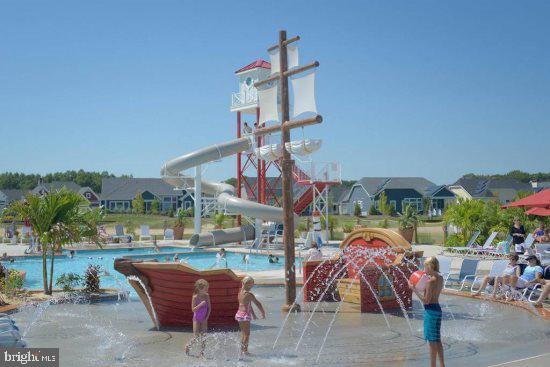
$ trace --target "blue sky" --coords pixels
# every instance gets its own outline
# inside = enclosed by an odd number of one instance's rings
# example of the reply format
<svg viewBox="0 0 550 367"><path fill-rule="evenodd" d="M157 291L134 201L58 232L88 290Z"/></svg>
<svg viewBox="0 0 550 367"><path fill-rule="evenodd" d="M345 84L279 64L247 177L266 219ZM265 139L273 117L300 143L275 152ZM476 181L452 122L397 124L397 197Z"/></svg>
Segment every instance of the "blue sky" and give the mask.
<svg viewBox="0 0 550 367"><path fill-rule="evenodd" d="M307 2L285 1L268 2L250 1L30 1L0 0L0 171L47 172L81 168L156 177L163 161L207 145L222 142L235 136L235 116L229 112L230 94L238 89L233 71L259 57L267 58L266 49L275 42L279 28L301 36L300 56L303 63L319 59L321 65L317 78L317 105L325 120L322 125L305 129L307 137L324 139L324 147L312 157L319 161L342 161L344 178L355 179L364 176L424 176L438 183L450 183L465 173L502 173L513 169L550 172L550 3L543 1L323 1ZM221 180L235 175L235 158L208 166L207 177Z"/></svg>

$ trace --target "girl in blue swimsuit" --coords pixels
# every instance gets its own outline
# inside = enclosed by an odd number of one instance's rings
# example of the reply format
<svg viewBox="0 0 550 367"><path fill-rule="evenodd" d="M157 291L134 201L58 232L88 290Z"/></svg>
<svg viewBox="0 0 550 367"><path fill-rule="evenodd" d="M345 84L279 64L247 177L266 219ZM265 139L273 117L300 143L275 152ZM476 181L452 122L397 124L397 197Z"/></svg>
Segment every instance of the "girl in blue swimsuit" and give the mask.
<svg viewBox="0 0 550 367"><path fill-rule="evenodd" d="M439 263L436 257L430 257L424 263L426 275L430 276L422 295L409 281L410 288L424 304L424 339L429 343L431 367L435 367L438 358L441 367L445 366L444 360L443 347L441 341L441 329L442 311L439 302L439 296L443 288L443 279L439 272Z"/></svg>

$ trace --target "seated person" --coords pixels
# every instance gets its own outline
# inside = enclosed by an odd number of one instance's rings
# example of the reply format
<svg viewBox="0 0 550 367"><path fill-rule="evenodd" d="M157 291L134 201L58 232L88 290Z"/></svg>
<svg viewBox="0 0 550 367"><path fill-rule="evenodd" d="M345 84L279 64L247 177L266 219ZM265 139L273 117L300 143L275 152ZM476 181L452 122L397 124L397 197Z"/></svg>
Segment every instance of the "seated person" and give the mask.
<svg viewBox="0 0 550 367"><path fill-rule="evenodd" d="M175 254L173 258L174 263L175 262L178 262L179 261L179 257L178 254Z"/></svg>
<svg viewBox="0 0 550 367"><path fill-rule="evenodd" d="M550 241L547 230L546 231L545 226L542 222L537 229L533 232L533 236L536 242L541 243L549 242Z"/></svg>
<svg viewBox="0 0 550 367"><path fill-rule="evenodd" d="M504 286L512 284L515 284L520 276L521 272L520 268L518 264L519 256L516 254L511 254L507 257L509 258L509 263L506 268L503 272L501 276L493 277L488 276L484 277L483 281L478 291L473 294L478 297L488 284L493 286L492 298L496 298L498 292L501 285Z"/></svg>
<svg viewBox="0 0 550 367"><path fill-rule="evenodd" d="M542 280L544 283L542 286L542 293L534 304L535 307L542 307L542 304L546 299L550 293L550 280L546 280L542 279Z"/></svg>
<svg viewBox="0 0 550 367"><path fill-rule="evenodd" d="M5 261L9 260L9 258L6 252L5 251L0 259L1 260Z"/></svg>
<svg viewBox="0 0 550 367"><path fill-rule="evenodd" d="M319 250L318 245L318 244L314 242L311 244L311 248L307 252L305 261L309 261L322 260L323 256L321 251Z"/></svg>
<svg viewBox="0 0 550 367"><path fill-rule="evenodd" d="M510 285L513 290L515 288L522 289L532 286L536 284L540 284L545 285L546 281L542 278L543 270L539 263L538 258L534 255L529 255L525 258L528 262L528 266L524 269L523 273L516 281L512 281Z"/></svg>

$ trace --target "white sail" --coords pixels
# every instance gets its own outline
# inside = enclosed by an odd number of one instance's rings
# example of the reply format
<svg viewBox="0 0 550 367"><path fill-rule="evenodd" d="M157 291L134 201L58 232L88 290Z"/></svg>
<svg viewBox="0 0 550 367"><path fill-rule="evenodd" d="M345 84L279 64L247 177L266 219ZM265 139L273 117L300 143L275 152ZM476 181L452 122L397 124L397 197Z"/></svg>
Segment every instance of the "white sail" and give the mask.
<svg viewBox="0 0 550 367"><path fill-rule="evenodd" d="M278 92L278 88L277 84L272 86L264 89L258 89L258 97L260 110L260 114L259 121L260 125L268 121L274 121L279 122L279 117L277 101Z"/></svg>
<svg viewBox="0 0 550 367"><path fill-rule="evenodd" d="M305 140L292 141L285 144L286 149L289 153L301 156L305 156L310 154L320 149L322 143L322 139L303 139Z"/></svg>
<svg viewBox="0 0 550 367"><path fill-rule="evenodd" d="M293 118L305 112L317 113L317 110L315 98L315 73L310 73L310 74L297 78L291 80L294 95L293 114Z"/></svg>

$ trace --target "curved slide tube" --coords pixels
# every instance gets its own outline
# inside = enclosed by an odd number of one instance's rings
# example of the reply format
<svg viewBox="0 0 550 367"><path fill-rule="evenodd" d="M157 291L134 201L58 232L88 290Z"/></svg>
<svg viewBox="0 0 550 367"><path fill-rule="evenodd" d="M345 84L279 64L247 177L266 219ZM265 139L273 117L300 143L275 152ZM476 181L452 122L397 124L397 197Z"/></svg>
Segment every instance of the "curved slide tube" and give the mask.
<svg viewBox="0 0 550 367"><path fill-rule="evenodd" d="M254 137L250 136L211 146L180 156L165 163L161 169L161 175L164 181L178 187L187 188L193 186L195 180L191 177L182 175L181 171L251 149ZM235 188L230 184L201 180L201 188L203 193L216 196L219 205L229 212L269 221L282 222L283 218L283 209L258 203L235 197ZM254 238L254 227L246 226L192 235L190 245L203 246L209 246L249 240Z"/></svg>

